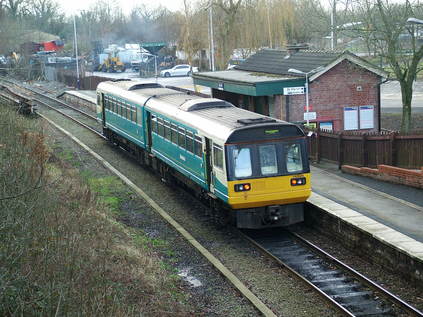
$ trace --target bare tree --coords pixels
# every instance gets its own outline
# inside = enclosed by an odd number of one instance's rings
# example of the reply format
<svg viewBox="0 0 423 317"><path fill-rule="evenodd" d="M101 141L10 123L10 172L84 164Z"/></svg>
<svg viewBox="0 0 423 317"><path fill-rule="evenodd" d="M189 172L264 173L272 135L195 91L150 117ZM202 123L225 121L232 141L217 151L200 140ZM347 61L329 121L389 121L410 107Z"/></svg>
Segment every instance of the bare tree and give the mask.
<svg viewBox="0 0 423 317"><path fill-rule="evenodd" d="M422 4L418 1L414 1L406 0L404 4L394 3L387 0L361 0L356 4L355 11L358 12L357 21L360 21L365 25L356 31L361 33L371 47L369 49L386 60L392 70L392 75L400 84L402 96L402 116L401 131L406 132L410 131L412 109L411 108L413 93L413 84L416 79L417 74L422 71L423 67L420 63L423 57L423 45L417 41L417 34L414 26L406 23L407 19L416 15L421 16L423 12Z"/></svg>

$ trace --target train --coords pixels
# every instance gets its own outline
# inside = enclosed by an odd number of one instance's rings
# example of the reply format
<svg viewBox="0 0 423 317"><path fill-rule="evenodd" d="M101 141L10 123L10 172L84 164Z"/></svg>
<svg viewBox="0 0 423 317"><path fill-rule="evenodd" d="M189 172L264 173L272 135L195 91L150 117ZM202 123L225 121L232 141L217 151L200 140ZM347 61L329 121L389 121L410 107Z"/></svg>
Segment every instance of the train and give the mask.
<svg viewBox="0 0 423 317"><path fill-rule="evenodd" d="M212 210L229 220L239 228L254 229L285 226L304 221L304 203L311 194L310 173L306 135L301 128L293 124L239 108L224 100L203 97L192 93L154 83L149 83L130 80L113 80L100 83L97 89L97 120L101 123L104 135L110 142L123 148L134 156L140 163L148 165L160 174L162 179L170 184L183 184L208 203Z"/></svg>

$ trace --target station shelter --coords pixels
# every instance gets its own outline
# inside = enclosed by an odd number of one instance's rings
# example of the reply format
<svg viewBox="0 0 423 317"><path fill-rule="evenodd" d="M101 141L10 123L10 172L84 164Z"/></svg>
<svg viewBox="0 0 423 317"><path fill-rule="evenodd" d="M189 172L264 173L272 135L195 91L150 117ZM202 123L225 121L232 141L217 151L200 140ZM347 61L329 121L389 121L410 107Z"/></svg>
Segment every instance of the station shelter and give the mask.
<svg viewBox="0 0 423 317"><path fill-rule="evenodd" d="M361 130L380 131L380 85L387 76L385 71L350 52L333 52L302 50L288 50L262 49L231 70L195 73L192 77L195 85L211 87L212 97L226 100L238 107L280 119L286 121L298 123L305 123L308 119L310 126L323 129L336 131L353 130ZM308 83L308 95L307 90L306 79ZM309 101L307 110L307 96Z"/></svg>

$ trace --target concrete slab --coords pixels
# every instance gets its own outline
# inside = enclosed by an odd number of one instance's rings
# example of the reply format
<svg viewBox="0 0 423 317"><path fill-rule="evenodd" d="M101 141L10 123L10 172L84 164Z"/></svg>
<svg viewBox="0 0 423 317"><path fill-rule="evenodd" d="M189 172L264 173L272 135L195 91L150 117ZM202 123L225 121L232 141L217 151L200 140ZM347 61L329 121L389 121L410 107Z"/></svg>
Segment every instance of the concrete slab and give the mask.
<svg viewBox="0 0 423 317"><path fill-rule="evenodd" d="M337 205L333 204L334 202L371 219L420 242L423 242L423 213L411 205L402 203L401 200L395 199L384 193L379 193L375 190L367 190L365 185L354 185L352 181L344 180L340 176L334 177L327 172L315 166L311 166L313 195L310 200L311 203L316 202L319 208L325 209L325 205L335 216L343 218L355 217L354 213L343 209ZM371 223L364 220L356 220L357 225L367 225ZM316 195L324 196L326 200Z"/></svg>

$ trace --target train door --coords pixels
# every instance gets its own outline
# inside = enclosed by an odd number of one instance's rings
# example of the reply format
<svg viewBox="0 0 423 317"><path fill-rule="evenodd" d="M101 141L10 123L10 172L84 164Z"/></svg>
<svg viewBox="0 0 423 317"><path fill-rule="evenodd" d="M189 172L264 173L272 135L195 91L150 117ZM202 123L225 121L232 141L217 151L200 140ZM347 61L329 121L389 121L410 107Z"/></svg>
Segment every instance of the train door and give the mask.
<svg viewBox="0 0 423 317"><path fill-rule="evenodd" d="M211 186L213 190L209 190L214 193L218 196L225 195L225 191L223 187L225 186L225 179L223 153L223 147L213 142L212 145L212 161L213 165L212 178L212 182Z"/></svg>
<svg viewBox="0 0 423 317"><path fill-rule="evenodd" d="M205 172L207 183L208 188L210 192L213 192L212 185L212 169L213 171L212 162L211 156L212 154L212 149L211 147L212 141L206 137L205 138L205 164Z"/></svg>
<svg viewBox="0 0 423 317"><path fill-rule="evenodd" d="M146 111L146 117L144 135L145 135L146 149L150 152L151 152L152 140L152 131L151 122L152 118L151 117L151 113L148 111Z"/></svg>
<svg viewBox="0 0 423 317"><path fill-rule="evenodd" d="M102 126L105 127L106 125L105 109L104 98L104 94L102 93L98 93L97 96L97 119L101 119L102 123Z"/></svg>

